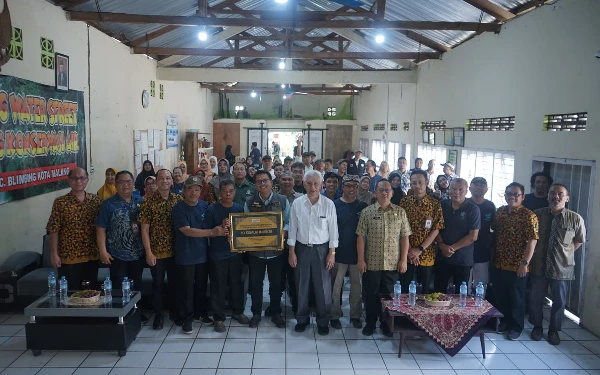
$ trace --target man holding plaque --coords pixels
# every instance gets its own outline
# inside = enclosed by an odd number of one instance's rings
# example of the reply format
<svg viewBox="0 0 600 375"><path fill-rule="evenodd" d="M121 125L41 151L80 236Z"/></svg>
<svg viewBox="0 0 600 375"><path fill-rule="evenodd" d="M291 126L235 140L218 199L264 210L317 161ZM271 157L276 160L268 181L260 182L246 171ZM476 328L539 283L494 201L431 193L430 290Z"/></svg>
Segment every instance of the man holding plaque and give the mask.
<svg viewBox="0 0 600 375"><path fill-rule="evenodd" d="M304 183L307 193L294 201L292 205L288 235L289 255L289 263L295 270L295 276L298 294L298 304L296 332L303 332L309 324L310 314L309 298L310 294L310 284L312 283L314 290L317 313L318 334L326 335L330 332L328 327L332 304L331 271L335 263L335 250L338 246L338 231L336 210L333 202L320 194L322 183L321 172L310 170L304 176Z"/></svg>
<svg viewBox="0 0 600 375"><path fill-rule="evenodd" d="M271 321L279 328L285 328L285 323L281 316L281 271L285 260L282 249L272 249L274 250L255 251L249 252L250 290L252 301L252 317L249 322L249 327L257 327L261 320L263 296L263 282L266 268L269 281L270 309L272 316ZM258 192L247 199L244 208L244 212L282 212L283 218L283 232L287 231L289 222L290 208L287 198L272 191L272 177L268 170L258 170L255 175L255 182Z"/></svg>

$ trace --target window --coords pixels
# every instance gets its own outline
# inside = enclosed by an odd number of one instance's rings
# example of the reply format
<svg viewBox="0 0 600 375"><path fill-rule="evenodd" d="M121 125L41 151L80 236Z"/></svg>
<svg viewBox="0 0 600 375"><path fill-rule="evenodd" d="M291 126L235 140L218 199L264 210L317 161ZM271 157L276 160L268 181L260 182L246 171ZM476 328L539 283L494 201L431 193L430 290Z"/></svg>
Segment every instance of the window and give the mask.
<svg viewBox="0 0 600 375"><path fill-rule="evenodd" d="M401 156L400 146L400 142L388 142L388 156L387 161L391 170L395 170L398 158Z"/></svg>
<svg viewBox="0 0 600 375"><path fill-rule="evenodd" d="M327 113L328 117L333 117L337 115L337 111L336 107L328 107L327 109Z"/></svg>
<svg viewBox="0 0 600 375"><path fill-rule="evenodd" d="M375 161L378 166L380 165L381 161L385 160L384 159L384 152L385 144L383 140L373 140L372 142L371 155L371 159Z"/></svg>
<svg viewBox="0 0 600 375"><path fill-rule="evenodd" d="M411 144L403 144L403 155L407 160L407 168L411 168L412 159L411 158Z"/></svg>
<svg viewBox="0 0 600 375"><path fill-rule="evenodd" d="M485 118L477 119L467 119L467 130L472 131L510 131L514 130L515 122L515 117L514 116L510 117Z"/></svg>
<svg viewBox="0 0 600 375"><path fill-rule="evenodd" d="M363 153L363 157L370 155L369 152L369 139L364 138L360 138L359 141L359 148Z"/></svg>
<svg viewBox="0 0 600 375"><path fill-rule="evenodd" d="M513 182L514 174L514 154L505 152L496 152L492 151L463 149L461 152L461 164L460 176L469 182L475 177L484 177L488 183L488 192L485 197L493 202L498 207L505 204L504 197L504 192L507 185Z"/></svg>
<svg viewBox="0 0 600 375"><path fill-rule="evenodd" d="M552 115L548 115L544 117L544 130L553 131L582 131L586 130L587 118L587 112L582 113Z"/></svg>
<svg viewBox="0 0 600 375"><path fill-rule="evenodd" d="M423 167L427 168L429 160L433 159L436 161L434 165L435 177L442 173L442 169L441 165L447 161L447 152L446 147L440 146L436 146L425 144L418 144L418 150L416 157L419 157L423 159Z"/></svg>

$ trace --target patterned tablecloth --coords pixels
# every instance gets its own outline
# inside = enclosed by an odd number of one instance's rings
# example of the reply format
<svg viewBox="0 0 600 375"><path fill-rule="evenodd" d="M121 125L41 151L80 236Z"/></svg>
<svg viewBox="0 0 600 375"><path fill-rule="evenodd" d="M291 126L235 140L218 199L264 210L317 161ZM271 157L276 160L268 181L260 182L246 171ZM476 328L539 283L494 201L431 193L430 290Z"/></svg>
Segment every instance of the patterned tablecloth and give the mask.
<svg viewBox="0 0 600 375"><path fill-rule="evenodd" d="M415 306L409 306L407 302L408 296L403 293L400 306L393 306L393 301L382 299L382 309L397 312L403 314L416 326L425 332L428 336L442 347L449 355L453 356L458 353L492 316L494 310L492 305L484 299L482 307L475 306L475 302L471 297L467 298L467 307L459 307L456 303L458 300L458 295L454 296L451 305L447 307L433 307L426 305L424 299L418 299Z"/></svg>

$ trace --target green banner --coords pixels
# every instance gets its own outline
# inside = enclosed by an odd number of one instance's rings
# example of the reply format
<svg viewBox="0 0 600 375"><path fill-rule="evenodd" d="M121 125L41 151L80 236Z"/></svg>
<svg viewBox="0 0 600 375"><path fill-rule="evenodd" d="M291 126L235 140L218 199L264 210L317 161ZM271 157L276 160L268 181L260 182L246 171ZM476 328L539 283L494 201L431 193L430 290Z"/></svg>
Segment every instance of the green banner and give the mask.
<svg viewBox="0 0 600 375"><path fill-rule="evenodd" d="M86 167L87 160L86 155L84 92L72 90L66 92L56 91L54 87L14 77L0 75L0 204L1 204L67 188L67 173L77 166Z"/></svg>

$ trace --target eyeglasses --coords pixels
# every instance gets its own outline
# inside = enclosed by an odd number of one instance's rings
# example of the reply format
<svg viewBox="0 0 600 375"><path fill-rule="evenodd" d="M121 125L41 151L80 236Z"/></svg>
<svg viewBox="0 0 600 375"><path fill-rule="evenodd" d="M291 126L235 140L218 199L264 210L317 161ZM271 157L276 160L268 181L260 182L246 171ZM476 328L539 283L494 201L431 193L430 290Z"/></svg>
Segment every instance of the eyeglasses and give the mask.
<svg viewBox="0 0 600 375"><path fill-rule="evenodd" d="M507 197L512 197L519 198L517 197L524 195L520 193L505 193L504 196Z"/></svg>
<svg viewBox="0 0 600 375"><path fill-rule="evenodd" d="M393 190L391 189L378 189L376 190L380 193L389 193Z"/></svg>
<svg viewBox="0 0 600 375"><path fill-rule="evenodd" d="M132 180L120 180L115 182L117 183L115 184L124 185L131 185L135 182Z"/></svg>
<svg viewBox="0 0 600 375"><path fill-rule="evenodd" d="M358 187L358 185L356 184L344 184L343 186L350 189L357 189Z"/></svg>
<svg viewBox="0 0 600 375"><path fill-rule="evenodd" d="M262 179L260 180L255 180L255 184L257 185L266 184L272 180L268 179Z"/></svg>
<svg viewBox="0 0 600 375"><path fill-rule="evenodd" d="M88 177L70 177L68 178L72 181L75 181L84 182L88 180Z"/></svg>

